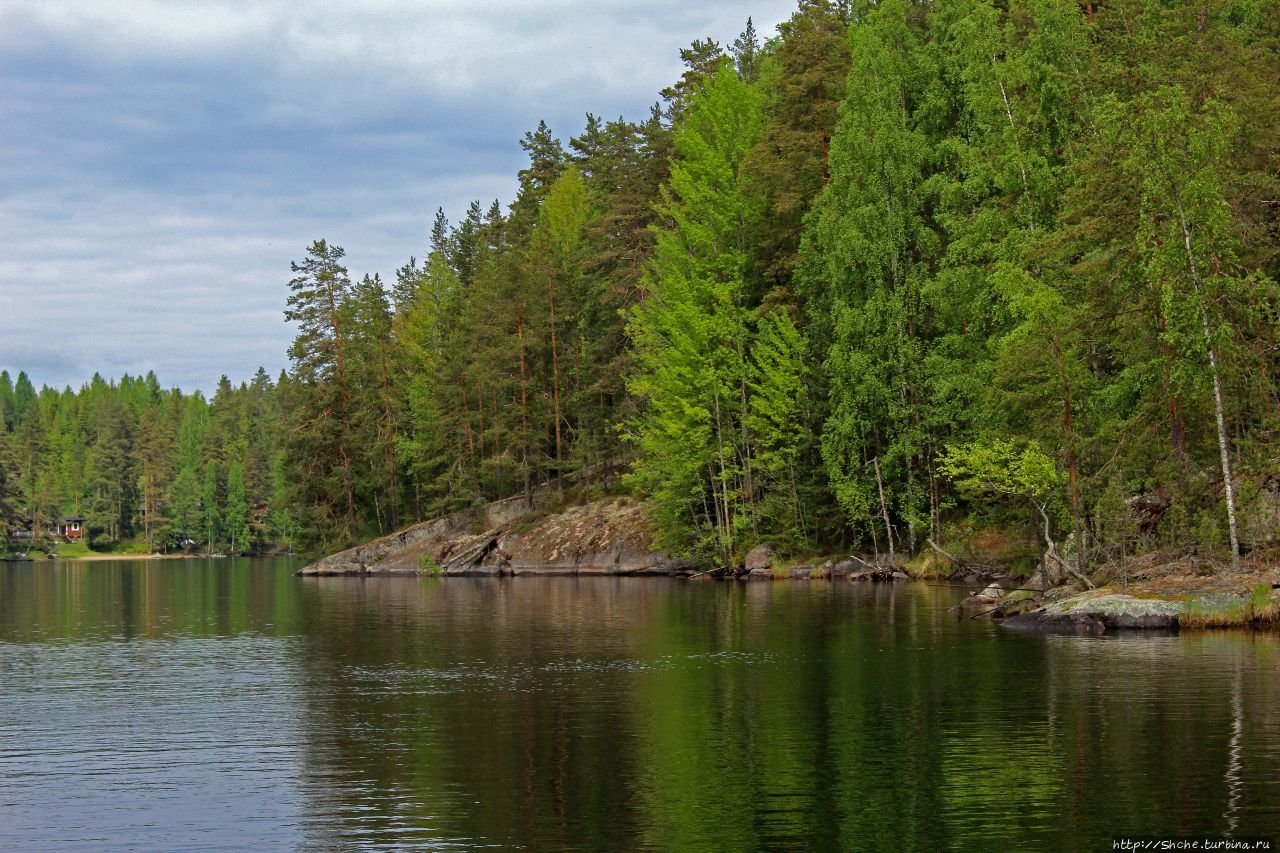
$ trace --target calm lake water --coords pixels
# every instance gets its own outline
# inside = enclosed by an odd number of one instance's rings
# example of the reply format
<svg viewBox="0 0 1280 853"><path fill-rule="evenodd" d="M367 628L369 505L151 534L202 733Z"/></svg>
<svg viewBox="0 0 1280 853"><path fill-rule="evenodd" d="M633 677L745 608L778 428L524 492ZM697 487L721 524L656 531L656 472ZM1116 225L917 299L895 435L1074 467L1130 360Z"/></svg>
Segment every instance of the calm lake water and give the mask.
<svg viewBox="0 0 1280 853"><path fill-rule="evenodd" d="M0 846L23 849L525 848L539 850L1106 849L1119 834L1280 834L1280 636L1249 633L1088 637L1018 633L947 614L963 587L837 583L726 584L653 579L296 579L290 561L215 560L0 564Z"/></svg>

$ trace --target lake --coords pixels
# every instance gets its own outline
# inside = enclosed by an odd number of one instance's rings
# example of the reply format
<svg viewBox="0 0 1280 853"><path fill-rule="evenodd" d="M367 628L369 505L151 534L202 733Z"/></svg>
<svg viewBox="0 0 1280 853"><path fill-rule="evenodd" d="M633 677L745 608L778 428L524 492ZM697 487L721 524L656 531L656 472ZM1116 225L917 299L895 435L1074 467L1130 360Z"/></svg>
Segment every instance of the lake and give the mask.
<svg viewBox="0 0 1280 853"><path fill-rule="evenodd" d="M721 583L654 578L298 579L289 560L169 560L0 564L0 845L20 849L524 848L538 850L1107 849L1116 835L1280 835L1280 634L1247 632L1085 637L1017 632L948 614L965 586L833 582Z"/></svg>

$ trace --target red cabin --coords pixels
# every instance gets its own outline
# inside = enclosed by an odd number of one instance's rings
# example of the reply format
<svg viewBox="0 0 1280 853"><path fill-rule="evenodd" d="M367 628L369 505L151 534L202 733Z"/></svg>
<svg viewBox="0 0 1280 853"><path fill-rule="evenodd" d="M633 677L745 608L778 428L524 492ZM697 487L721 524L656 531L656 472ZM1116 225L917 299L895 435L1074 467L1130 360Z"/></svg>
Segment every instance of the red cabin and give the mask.
<svg viewBox="0 0 1280 853"><path fill-rule="evenodd" d="M84 534L84 529L83 518L78 516L63 516L58 523L58 532L60 536L69 542L81 539Z"/></svg>

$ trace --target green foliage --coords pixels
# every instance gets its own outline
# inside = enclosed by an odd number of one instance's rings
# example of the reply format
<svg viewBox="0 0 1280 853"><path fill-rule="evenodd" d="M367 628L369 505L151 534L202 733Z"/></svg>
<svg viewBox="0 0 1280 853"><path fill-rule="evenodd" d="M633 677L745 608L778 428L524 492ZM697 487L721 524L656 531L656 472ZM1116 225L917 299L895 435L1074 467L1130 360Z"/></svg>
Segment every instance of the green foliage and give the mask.
<svg viewBox="0 0 1280 853"><path fill-rule="evenodd" d="M1050 457L1033 441L1019 448L1012 440L996 440L989 442L947 447L939 459L939 467L942 473L951 478L959 489L975 495L1022 497L1043 504L1062 484L1063 478Z"/></svg>
<svg viewBox="0 0 1280 853"><path fill-rule="evenodd" d="M1139 528L1127 500L1127 491L1120 477L1113 475L1094 506L1094 534L1097 540L1103 544L1103 555L1106 559L1117 560L1133 554L1139 545Z"/></svg>
<svg viewBox="0 0 1280 853"><path fill-rule="evenodd" d="M263 473L280 460L277 390L261 370L252 382L234 386L224 377L212 402L199 393L187 395L176 389L163 389L153 374L109 382L97 376L79 389L26 391L29 381L22 377L23 416L13 432L0 428L0 516L0 528L30 530L33 540L54 542L58 518L71 514L85 518L85 540L98 550L111 551L121 542L137 542L142 553L220 545L229 497L242 508L229 515L250 519L250 506L278 507L284 496L269 494L270 484ZM237 549L250 550L271 541L269 531L256 532L237 529ZM222 462L229 459L241 469L238 495L219 479ZM3 397L4 377L0 377L0 393Z"/></svg>
<svg viewBox="0 0 1280 853"><path fill-rule="evenodd" d="M748 407L748 338L752 316L746 300L750 258L747 236L760 208L744 191L740 177L741 162L759 136L762 118L759 97L725 61L690 101L674 141L677 154L659 210L671 225L659 233L647 286L648 298L636 308L628 326L638 367L627 387L646 403L627 430L639 453L630 481L647 496L664 545L732 562L737 533L751 523L747 491L751 450L742 439Z"/></svg>
<svg viewBox="0 0 1280 853"><path fill-rule="evenodd" d="M250 533L248 521L248 505L246 499L242 464L234 460L228 468L227 479L227 495L224 520L227 536L230 542L231 554L238 554L247 549L250 543Z"/></svg>
<svg viewBox="0 0 1280 853"><path fill-rule="evenodd" d="M769 313L760 318L758 332L752 344L749 386L749 405L745 426L752 439L753 451L751 469L753 490L760 495L757 510L759 528L775 541L784 542L794 549L802 548L814 528L807 499L806 452L814 446L814 436L804 429L807 420L811 371L807 362L806 341L787 313Z"/></svg>
<svg viewBox="0 0 1280 853"><path fill-rule="evenodd" d="M1274 443L1280 424L1280 319L1275 106L1280 96L1274 4L1221 0L1196 5L1115 0L1085 15L1075 0L887 0L871 4L802 0L772 39L749 24L727 51L705 38L679 52L685 70L643 121L587 119L566 147L542 121L520 141L528 158L510 207L472 202L456 226L437 211L427 246L386 284L374 273L352 280L339 247L317 240L293 266L285 318L297 325L288 370L275 384L262 372L238 388L224 377L211 400L162 389L152 375L60 392L0 372L0 517L49 533L58 514L82 512L96 542L142 537L156 547L283 545L318 551L521 492L591 497L630 488L645 499L662 546L727 565L764 540L794 554L840 547L920 551L925 540L966 539L976 527L1025 529L1032 506L1049 552L1053 527L1071 527L1075 563L1126 556L1144 546L1130 504L1141 493L1172 496L1152 544L1214 548L1234 539L1231 501L1277 476Z"/></svg>

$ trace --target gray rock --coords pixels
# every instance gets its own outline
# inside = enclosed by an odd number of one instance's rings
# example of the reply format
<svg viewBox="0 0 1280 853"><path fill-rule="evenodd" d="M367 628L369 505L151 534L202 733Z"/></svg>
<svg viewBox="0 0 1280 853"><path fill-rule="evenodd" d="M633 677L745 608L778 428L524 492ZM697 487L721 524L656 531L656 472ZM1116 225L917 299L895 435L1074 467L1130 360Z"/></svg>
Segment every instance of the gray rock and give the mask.
<svg viewBox="0 0 1280 853"><path fill-rule="evenodd" d="M745 558L744 567L748 573L758 569L767 569L771 568L774 556L772 547L766 544L762 544L757 546L750 551Z"/></svg>
<svg viewBox="0 0 1280 853"><path fill-rule="evenodd" d="M1015 615L1003 620L1000 624L1010 628L1021 628L1042 629L1055 632L1078 633L1101 633L1105 631L1105 625L1087 613L1053 613L1041 609Z"/></svg>
<svg viewBox="0 0 1280 853"><path fill-rule="evenodd" d="M852 560L841 560L831 566L830 574L833 578L842 577L846 577L859 568L859 564Z"/></svg>
<svg viewBox="0 0 1280 853"><path fill-rule="evenodd" d="M610 499L568 508L521 525L514 522L532 505L522 498L496 502L483 510L462 512L422 523L322 559L299 571L298 575L327 575L418 574L428 565L439 565L446 575L567 574L653 574L670 575L690 571L693 563L668 555L656 547L642 504L624 499ZM503 522L475 534L476 525L486 520Z"/></svg>
<svg viewBox="0 0 1280 853"><path fill-rule="evenodd" d="M1180 614L1186 605L1182 602L1150 598L1138 598L1128 595L1108 593L1100 595L1073 596L1053 601L1036 610L1011 616L1003 622L1007 625L1042 627L1054 629L1101 631L1109 629L1172 629L1178 627Z"/></svg>

